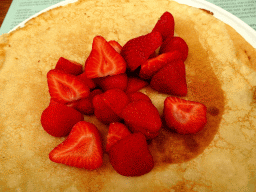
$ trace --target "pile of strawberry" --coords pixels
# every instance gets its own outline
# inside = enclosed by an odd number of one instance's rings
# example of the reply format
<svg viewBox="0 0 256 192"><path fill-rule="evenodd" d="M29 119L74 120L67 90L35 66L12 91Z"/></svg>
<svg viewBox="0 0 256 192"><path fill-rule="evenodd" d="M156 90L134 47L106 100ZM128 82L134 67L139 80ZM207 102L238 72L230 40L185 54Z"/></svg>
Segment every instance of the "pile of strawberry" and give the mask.
<svg viewBox="0 0 256 192"><path fill-rule="evenodd" d="M51 98L49 106L42 112L41 123L45 131L51 135L57 137L67 136L66 140L53 149L48 156L54 162L91 170L96 169L103 164L103 154L102 137L96 126L91 123L84 121L83 115L95 115L97 119L109 127L105 152L109 154L110 163L119 174L126 176L139 176L147 173L153 169L154 165L153 158L148 148L147 140L157 137L162 126L162 118L148 96L138 91L148 85L159 92L171 94L175 97L167 97L164 103L164 121L167 126L181 134L191 134L200 131L206 125L206 108L203 104L178 98L187 94L187 88L184 63L188 54L188 47L185 41L179 37L174 37L174 18L169 12L165 12L158 21L152 31L148 34L129 40L123 47L116 41L107 41L101 36L97 36L93 39L92 50L85 63L84 70L82 65L61 57L58 61L55 68L48 72L47 77L49 91Z"/></svg>

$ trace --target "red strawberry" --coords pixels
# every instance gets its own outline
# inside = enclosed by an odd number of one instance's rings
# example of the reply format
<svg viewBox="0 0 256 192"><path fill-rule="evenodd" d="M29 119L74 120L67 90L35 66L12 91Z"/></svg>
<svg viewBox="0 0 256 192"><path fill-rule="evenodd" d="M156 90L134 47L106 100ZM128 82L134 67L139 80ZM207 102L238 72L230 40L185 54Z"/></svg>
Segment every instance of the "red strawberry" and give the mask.
<svg viewBox="0 0 256 192"><path fill-rule="evenodd" d="M116 122L121 121L121 118L107 105L103 99L103 94L98 94L100 95L96 95L93 99L94 115L95 113L96 118L100 121L105 124L109 124L113 122Z"/></svg>
<svg viewBox="0 0 256 192"><path fill-rule="evenodd" d="M82 114L76 110L63 104L57 102L53 100L52 99L49 105L42 113L41 118L41 122L42 126L47 133L51 135L56 137L60 137L67 136L71 130L74 124L75 125L78 121L82 121L84 119Z"/></svg>
<svg viewBox="0 0 256 192"><path fill-rule="evenodd" d="M154 52L162 43L162 37L160 33L158 32L152 32L152 33L129 40L123 47L121 51L121 54L127 63L127 64L131 71L135 70L150 57L150 55L154 53Z"/></svg>
<svg viewBox="0 0 256 192"><path fill-rule="evenodd" d="M103 92L102 97L105 103L118 115L120 115L123 110L129 102L128 96L127 96L125 92L119 89L109 89L111 90L107 90L104 94Z"/></svg>
<svg viewBox="0 0 256 192"><path fill-rule="evenodd" d="M93 170L99 168L103 163L103 154L101 136L96 126L88 122L81 121L75 124L66 140L65 140L51 151L49 155L50 160L54 162L59 163L65 164L71 166Z"/></svg>
<svg viewBox="0 0 256 192"><path fill-rule="evenodd" d="M169 63L174 60L180 59L182 58L182 54L178 51L174 51L165 53L162 54L157 56L157 57L147 60L147 62L143 63L141 66L141 68L139 76L144 79L148 79L152 78L153 75L162 68Z"/></svg>
<svg viewBox="0 0 256 192"><path fill-rule="evenodd" d="M139 133L135 133L126 137L118 142L112 146L109 152L109 156L110 162L113 168L120 174L124 176L140 176L145 174L149 172L153 169L154 165L154 161L152 156L149 151L145 136L143 134Z"/></svg>
<svg viewBox="0 0 256 192"><path fill-rule="evenodd" d="M108 135L107 133L107 137L106 150L107 153L110 149L115 143L129 135L131 135L131 133L127 127L123 124L118 122L114 122L109 125Z"/></svg>
<svg viewBox="0 0 256 192"><path fill-rule="evenodd" d="M160 32L163 38L164 41L166 38L171 36L171 38L174 34L174 28L175 24L173 15L171 13L167 12L165 12L160 18L157 22L155 26L152 31L153 32Z"/></svg>
<svg viewBox="0 0 256 192"><path fill-rule="evenodd" d="M97 95L101 94L104 92L100 89L95 89L92 91L91 92L89 96L89 99L92 100L93 100L93 98Z"/></svg>
<svg viewBox="0 0 256 192"><path fill-rule="evenodd" d="M181 52L182 54L182 60L185 61L188 55L188 46L186 42L180 37L170 37L166 39L161 46L159 52L160 54L169 52L176 51L174 50Z"/></svg>
<svg viewBox="0 0 256 192"><path fill-rule="evenodd" d="M80 80L75 76L70 74L68 74L60 70L53 69L48 72L47 77L49 92L51 96L51 98L59 102L64 103L72 102L89 96L90 91L87 85Z"/></svg>
<svg viewBox="0 0 256 192"><path fill-rule="evenodd" d="M89 88L89 89L93 89L97 86L96 85L92 79L87 78L86 74L84 71L83 73L77 76L77 77L85 83Z"/></svg>
<svg viewBox="0 0 256 192"><path fill-rule="evenodd" d="M185 100L180 98L174 97L167 97L165 101L164 102L164 116L166 123L168 127L175 130L179 133L182 134L193 134L198 132L203 129L206 123L207 123L207 119L206 116L207 110L206 106L198 102Z"/></svg>
<svg viewBox="0 0 256 192"><path fill-rule="evenodd" d="M115 51L115 50L104 38L100 36L97 36L93 39L92 50L90 54L85 63L85 71L87 78L91 78L104 77L110 75L115 75L123 73L126 71L126 63L121 55Z"/></svg>
<svg viewBox="0 0 256 192"><path fill-rule="evenodd" d="M65 72L66 73L68 73L74 75L78 75L82 73L83 71L83 66L80 64L74 61L71 61L66 59L62 57L60 57L56 65L55 69L61 70Z"/></svg>
<svg viewBox="0 0 256 192"><path fill-rule="evenodd" d="M111 89L117 88L123 90L125 90L127 88L127 84L128 80L126 73L123 73L121 74L110 76L98 78L95 78L94 81L97 85L105 91Z"/></svg>
<svg viewBox="0 0 256 192"><path fill-rule="evenodd" d="M80 112L85 115L91 115L95 112L94 111L92 102L93 101L88 98L84 98L84 99L79 100L72 103L71 106L72 107L79 111Z"/></svg>
<svg viewBox="0 0 256 192"><path fill-rule="evenodd" d="M146 101L151 102L151 99L145 94L141 92L133 92L135 93L131 93L127 94L128 97L130 102L142 100Z"/></svg>
<svg viewBox="0 0 256 192"><path fill-rule="evenodd" d="M109 41L108 43L120 54L122 47L117 41L113 40Z"/></svg>
<svg viewBox="0 0 256 192"><path fill-rule="evenodd" d="M126 93L131 93L136 92L145 87L148 86L148 82L145 81L139 78L135 77L128 77L128 81L127 86Z"/></svg>
<svg viewBox="0 0 256 192"><path fill-rule="evenodd" d="M158 111L154 105L150 102L144 100L140 100L138 101L132 102L127 105L124 109L122 113L122 116L124 120L126 125L133 131L131 132L140 132L144 134L148 139L151 139L157 136L159 132L162 125L161 119Z"/></svg>
<svg viewBox="0 0 256 192"><path fill-rule="evenodd" d="M179 96L185 96L187 93L187 88L185 70L185 66L183 61L181 60L174 60L164 67L157 72L152 78L150 84L151 87L156 90L160 92L174 95Z"/></svg>
<svg viewBox="0 0 256 192"><path fill-rule="evenodd" d="M76 101L66 104L67 106L72 107L80 112L85 115L92 115L94 112L93 104L92 103L93 97L99 94L100 94L104 93L99 89L96 89L91 92L90 93L89 97L87 98L81 99L77 101Z"/></svg>

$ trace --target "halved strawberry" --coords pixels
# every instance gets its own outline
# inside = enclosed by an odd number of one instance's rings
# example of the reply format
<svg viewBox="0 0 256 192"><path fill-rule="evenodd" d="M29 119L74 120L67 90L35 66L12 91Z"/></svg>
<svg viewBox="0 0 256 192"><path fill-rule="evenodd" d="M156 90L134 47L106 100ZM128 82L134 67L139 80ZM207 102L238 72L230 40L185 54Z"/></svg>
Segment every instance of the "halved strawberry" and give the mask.
<svg viewBox="0 0 256 192"><path fill-rule="evenodd" d="M125 92L127 93L131 93L136 92L145 87L148 86L149 83L137 77L128 77L127 88Z"/></svg>
<svg viewBox="0 0 256 192"><path fill-rule="evenodd" d="M61 70L67 73L74 75L78 75L82 73L83 71L83 66L80 64L74 61L71 61L62 57L60 57L56 65L55 69Z"/></svg>
<svg viewBox="0 0 256 192"><path fill-rule="evenodd" d="M110 75L115 75L123 73L126 71L126 63L122 56L101 36L97 36L93 39L92 50L90 54L85 63L85 71L87 78L91 78L104 77Z"/></svg>
<svg viewBox="0 0 256 192"><path fill-rule="evenodd" d="M206 118L207 109L205 105L201 103L193 101L190 101L175 97L167 97L164 102L164 116L166 123L168 127L177 131L178 133L183 134L193 134L198 132L203 129L207 122L207 116Z"/></svg>
<svg viewBox="0 0 256 192"><path fill-rule="evenodd" d="M153 169L154 165L154 161L152 156L148 148L148 147L145 136L143 134L139 133L136 133L129 135L124 138L115 144L110 148L109 155L110 162L113 168L120 174L124 176L140 176L145 174L149 172Z"/></svg>
<svg viewBox="0 0 256 192"><path fill-rule="evenodd" d="M151 87L156 90L162 93L173 94L171 95L181 96L185 96L187 93L187 88L185 70L185 65L183 61L181 60L174 60L158 71L152 78L150 84Z"/></svg>
<svg viewBox="0 0 256 192"><path fill-rule="evenodd" d="M148 79L152 78L153 75L162 68L169 63L174 60L180 59L182 58L182 54L178 51L171 51L173 52L169 52L161 54L154 58L148 60L144 63L141 66L141 68L139 76L144 79Z"/></svg>
<svg viewBox="0 0 256 192"><path fill-rule="evenodd" d="M107 136L106 151L107 153L113 145L120 140L131 134L131 133L127 127L123 124L119 122L114 122L109 125L109 127Z"/></svg>
<svg viewBox="0 0 256 192"><path fill-rule="evenodd" d="M116 114L120 116L123 110L129 102L128 96L127 96L125 92L119 89L111 89L109 90L108 90L102 94L102 97L104 101Z"/></svg>
<svg viewBox="0 0 256 192"><path fill-rule="evenodd" d="M52 69L54 70L50 70L47 74L47 79L49 91L51 98L61 103L66 103L75 101L89 96L90 91L87 85L80 80L75 76L70 74L68 74L60 70Z"/></svg>
<svg viewBox="0 0 256 192"><path fill-rule="evenodd" d="M158 32L152 32L152 33L129 40L123 47L121 51L121 54L127 63L128 66L131 71L135 70L150 57L150 55L154 53L154 52L162 43L162 37L160 33Z"/></svg>
<svg viewBox="0 0 256 192"><path fill-rule="evenodd" d="M161 119L158 111L154 105L150 102L143 100L137 100L139 101L132 102L127 105L122 112L122 116L126 124L132 132L140 132L144 134L147 138L148 139L152 139L157 136L159 132L162 125Z"/></svg>
<svg viewBox="0 0 256 192"><path fill-rule="evenodd" d="M99 87L103 89L103 91L108 91L106 90L112 89L119 88L117 89L125 90L127 88L127 84L128 80L126 72L121 74L110 76L98 78L95 78L94 81Z"/></svg>
<svg viewBox="0 0 256 192"><path fill-rule="evenodd" d="M152 31L153 32L160 32L163 38L164 41L166 38L171 36L171 38L174 34L174 29L175 25L174 18L172 14L168 12L165 12L160 18L157 22L155 26Z"/></svg>
<svg viewBox="0 0 256 192"><path fill-rule="evenodd" d="M94 96L93 101L94 113L97 119L103 123L105 124L109 124L113 122L118 122L122 120L121 117L120 117L111 109L109 105L107 105L103 98L103 94L99 94L99 95Z"/></svg>
<svg viewBox="0 0 256 192"><path fill-rule="evenodd" d="M103 154L101 136L96 126L88 122L84 121L81 121L75 124L66 140L65 140L51 151L49 155L50 160L54 162L59 163L65 164L71 166L93 170L99 168L103 163Z"/></svg>
<svg viewBox="0 0 256 192"><path fill-rule="evenodd" d="M128 93L127 95L129 99L130 102L142 100L150 102L152 102L150 98L145 94L141 92L134 92L132 93Z"/></svg>
<svg viewBox="0 0 256 192"><path fill-rule="evenodd" d="M92 101L94 96L99 95L97 94L101 94L103 93L100 89L96 89L91 92L90 93L89 97L88 98L84 98L70 103L67 103L66 105L75 109L85 115L90 115L94 114L94 109Z"/></svg>
<svg viewBox="0 0 256 192"><path fill-rule="evenodd" d="M83 73L77 76L77 77L85 83L89 88L90 89L94 89L96 86L95 82L91 79L87 78L86 74L84 71Z"/></svg>
<svg viewBox="0 0 256 192"><path fill-rule="evenodd" d="M108 43L119 53L121 52L122 47L118 42L114 40L110 40Z"/></svg>
<svg viewBox="0 0 256 192"><path fill-rule="evenodd" d="M180 37L169 37L164 41L159 50L159 54L161 54L174 51L180 51L178 52L182 53L182 60L185 61L188 55L188 51L189 49L187 43Z"/></svg>
<svg viewBox="0 0 256 192"><path fill-rule="evenodd" d="M60 137L67 136L70 132L73 126L78 122L83 120L84 118L82 114L76 110L63 104L57 102L52 99L51 100L49 106L42 112L41 119L41 123L44 130L49 134L56 137Z"/></svg>

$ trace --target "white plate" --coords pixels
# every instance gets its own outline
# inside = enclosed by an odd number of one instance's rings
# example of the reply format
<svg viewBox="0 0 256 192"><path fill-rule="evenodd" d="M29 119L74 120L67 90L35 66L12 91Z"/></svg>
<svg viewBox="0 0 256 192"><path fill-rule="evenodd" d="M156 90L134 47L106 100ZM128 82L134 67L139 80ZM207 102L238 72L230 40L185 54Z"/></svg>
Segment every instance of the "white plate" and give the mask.
<svg viewBox="0 0 256 192"><path fill-rule="evenodd" d="M176 2L198 8L202 8L210 11L213 12L215 17L234 28L241 36L255 48L256 48L256 31L247 24L237 17L221 8L215 5L204 0L175 0ZM32 16L21 23L17 26L13 28L10 32L18 28L19 27L23 27L26 22L32 18L36 17L42 13L54 8L66 5L70 3L74 3L78 0L66 0L61 2L47 8Z"/></svg>

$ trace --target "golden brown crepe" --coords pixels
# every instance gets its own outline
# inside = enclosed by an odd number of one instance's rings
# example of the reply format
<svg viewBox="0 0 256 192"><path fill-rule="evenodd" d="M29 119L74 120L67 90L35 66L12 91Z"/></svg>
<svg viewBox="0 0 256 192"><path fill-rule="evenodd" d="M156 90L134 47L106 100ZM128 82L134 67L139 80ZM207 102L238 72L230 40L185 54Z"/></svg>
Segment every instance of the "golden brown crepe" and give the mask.
<svg viewBox="0 0 256 192"><path fill-rule="evenodd" d="M25 26L10 33L0 36L0 186L0 191L138 191L232 191L247 192L256 190L256 95L255 91L256 81L256 50L233 29L205 11L168 0L103 0L99 1L79 0L81 1L51 10L27 22ZM149 33L153 28L158 19L165 11L171 12L175 19L175 33L186 41L189 47L189 55L185 62L188 85L188 96L183 98L204 103L208 109L207 117L208 122L204 130L194 135L180 135L163 128L159 136L151 142L149 146L156 164L153 170L148 174L138 177L125 177L116 173L109 162L108 155L104 153L104 165L93 172L51 162L48 157L49 152L66 138L56 138L49 135L44 131L40 123L40 117L43 110L48 106L50 98L48 91L46 76L47 72L54 67L60 56L83 64L90 53L93 37L100 35L109 40L116 40L123 46L129 39ZM147 87L141 91L148 94L162 115L163 102L167 95L160 94ZM102 124L93 116L85 116L85 120L95 123L102 134L105 148L107 130L107 126Z"/></svg>

